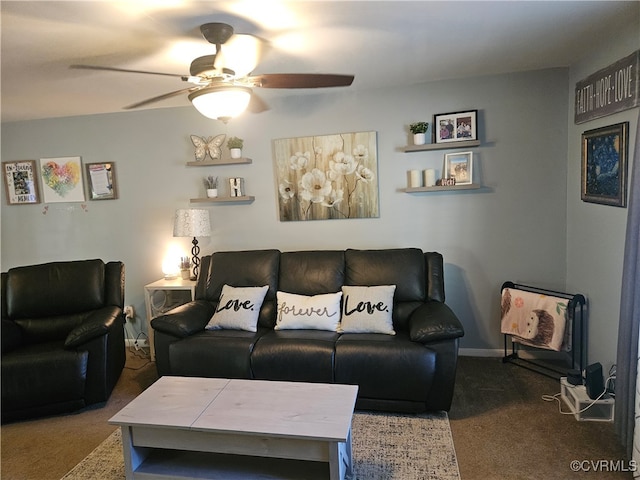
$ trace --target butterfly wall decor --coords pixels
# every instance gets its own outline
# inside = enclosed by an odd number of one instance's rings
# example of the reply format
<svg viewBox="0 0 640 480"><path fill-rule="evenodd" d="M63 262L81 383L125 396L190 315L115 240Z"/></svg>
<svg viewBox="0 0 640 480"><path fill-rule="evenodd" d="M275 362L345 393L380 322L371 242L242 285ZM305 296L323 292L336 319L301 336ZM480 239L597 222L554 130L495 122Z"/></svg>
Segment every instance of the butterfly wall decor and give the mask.
<svg viewBox="0 0 640 480"><path fill-rule="evenodd" d="M191 140L195 147L195 157L196 161L203 161L208 154L212 160L219 160L222 156L221 146L226 138L226 133L214 136L205 138L194 135L190 135Z"/></svg>

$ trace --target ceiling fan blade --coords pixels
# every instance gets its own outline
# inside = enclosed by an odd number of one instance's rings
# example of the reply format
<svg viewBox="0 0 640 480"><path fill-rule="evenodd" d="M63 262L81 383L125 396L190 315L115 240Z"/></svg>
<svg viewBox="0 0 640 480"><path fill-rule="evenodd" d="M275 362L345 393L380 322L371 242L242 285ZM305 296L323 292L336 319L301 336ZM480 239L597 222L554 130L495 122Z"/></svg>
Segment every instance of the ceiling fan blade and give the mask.
<svg viewBox="0 0 640 480"><path fill-rule="evenodd" d="M334 87L347 86L351 85L354 79L354 75L320 74L265 74L248 77L250 81L255 83L255 85L264 88L313 88Z"/></svg>
<svg viewBox="0 0 640 480"><path fill-rule="evenodd" d="M161 95L144 100L127 106L123 107L123 109L128 110L133 109L153 103L163 100L185 93L193 91L198 90L199 87L193 87L189 88L186 88L174 91Z"/></svg>
<svg viewBox="0 0 640 480"><path fill-rule="evenodd" d="M147 71L140 70L124 69L115 67L99 66L91 65L75 64L68 67L71 69L79 69L92 70L109 71L129 73L133 73L146 74L168 76L181 78L183 81L187 81L189 77L184 75L168 73Z"/></svg>

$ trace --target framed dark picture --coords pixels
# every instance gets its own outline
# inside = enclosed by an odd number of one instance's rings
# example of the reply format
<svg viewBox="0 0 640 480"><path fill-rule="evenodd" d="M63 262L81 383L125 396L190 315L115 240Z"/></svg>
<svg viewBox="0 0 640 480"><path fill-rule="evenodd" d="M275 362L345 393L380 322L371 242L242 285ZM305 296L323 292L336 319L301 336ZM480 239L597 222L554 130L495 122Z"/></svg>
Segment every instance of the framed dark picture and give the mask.
<svg viewBox="0 0 640 480"><path fill-rule="evenodd" d="M37 169L35 160L26 160L24 161L11 161L2 163L4 178L6 199L9 205L36 204L40 203L40 196L36 179L36 175Z"/></svg>
<svg viewBox="0 0 640 480"><path fill-rule="evenodd" d="M434 115L433 128L433 143L445 143L465 141L478 140L477 127L477 110L469 110L469 111L438 114Z"/></svg>
<svg viewBox="0 0 640 480"><path fill-rule="evenodd" d="M627 185L628 132L629 121L586 131L582 135L581 201L621 207L626 207Z"/></svg>

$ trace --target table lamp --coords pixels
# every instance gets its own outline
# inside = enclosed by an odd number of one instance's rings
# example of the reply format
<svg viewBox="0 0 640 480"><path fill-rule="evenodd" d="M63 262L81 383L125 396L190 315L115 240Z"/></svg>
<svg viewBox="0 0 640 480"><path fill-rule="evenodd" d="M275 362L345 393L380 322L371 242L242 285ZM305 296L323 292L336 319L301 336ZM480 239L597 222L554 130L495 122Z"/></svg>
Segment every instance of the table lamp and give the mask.
<svg viewBox="0 0 640 480"><path fill-rule="evenodd" d="M200 251L196 237L209 237L211 233L209 211L202 209L177 209L175 213L173 237L193 237L192 243L193 245L191 252L192 253L193 273L192 280L196 280L198 275L200 260L198 256Z"/></svg>

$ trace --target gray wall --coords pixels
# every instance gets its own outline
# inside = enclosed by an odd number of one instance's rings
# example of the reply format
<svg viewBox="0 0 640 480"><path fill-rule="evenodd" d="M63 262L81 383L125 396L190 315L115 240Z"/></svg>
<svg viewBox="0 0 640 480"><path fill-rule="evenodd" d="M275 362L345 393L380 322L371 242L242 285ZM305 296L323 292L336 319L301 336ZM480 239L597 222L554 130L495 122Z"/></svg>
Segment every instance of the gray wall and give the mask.
<svg viewBox="0 0 640 480"><path fill-rule="evenodd" d="M190 107L18 123L3 125L2 160L80 155L84 162L116 161L120 196L119 200L86 202L87 212L77 204L51 204L45 215L43 206L2 206L2 268L53 260L97 257L124 260L127 269L126 300L141 314L135 329L144 329L143 285L161 277L161 260L171 244L178 243L188 252L190 240L172 238L172 217L175 209L189 206L189 198L204 195L201 178L207 174L245 177L247 192L257 198L251 205L210 205L214 236L201 240L203 255L217 250L276 247L280 249L417 247L442 252L446 263L446 287L448 302L464 323L467 333L461 346L471 349L499 349L498 305L499 286L508 278L561 288L565 283L566 207L567 69L550 70L425 84L406 89L352 93L347 90L270 100L271 110L260 115L246 115L225 125L205 119ZM275 180L270 140L277 138L367 130L378 131L380 218L281 223L277 217ZM481 191L408 194L396 191L406 185L406 170L431 167L441 170L445 151L404 154L400 149L408 143L407 123L438 113L478 108L481 146L475 149L476 180L484 185ZM254 159L251 165L216 167L186 167L194 152L188 134L207 136L222 133L245 138L245 155Z"/></svg>
<svg viewBox="0 0 640 480"><path fill-rule="evenodd" d="M581 136L584 131L623 122L629 122L629 160L628 179L631 174L639 110L637 108L577 125L573 121L573 108L570 107L568 150L567 214L568 218L567 235L567 288L572 291L582 291L588 294L589 312L589 337L588 348L590 362L601 362L606 373L616 360L620 294L626 224L628 209L583 202L580 198L581 186ZM628 36L621 30L612 42L573 66L570 73L569 103L573 102L575 83L640 48L640 37L638 33L638 18L631 22Z"/></svg>
<svg viewBox="0 0 640 480"><path fill-rule="evenodd" d="M203 195L202 175L244 176L247 193L257 198L252 205L210 205L213 237L200 240L203 254L225 249L278 248L282 250L328 248L377 248L414 246L444 254L447 301L463 322L467 333L460 345L467 354L496 353L502 345L499 330L499 290L505 280L584 292L591 299L593 337L603 337L602 348L591 345L590 361L610 362L614 358L617 316L605 321L598 312L617 312L619 297L602 292L604 284L612 291L619 287L621 255L626 209L582 204L579 199L579 138L583 126L573 126L573 89L575 81L637 49L623 40L615 40L618 48L568 69L557 69L421 84L411 88L357 92L338 90L325 93L273 98L266 92L260 92L272 109L259 115L247 114L225 125L205 119L190 107L16 123L2 125L2 161L78 155L86 162L116 161L120 198L114 201L86 202L86 211L78 204L51 204L45 215L43 206L8 206L2 198L1 268L55 260L99 257L123 260L127 265L126 300L139 312L132 329L145 332L143 285L161 277L162 258L173 244L187 252L191 246L187 238L172 238L173 210L189 206L189 199ZM271 139L367 130L378 131L380 218L283 223L278 221ZM431 120L432 114L478 108L481 146L474 149L475 180L484 186L476 191L409 194L396 191L405 186L407 169L442 168L444 151L403 154L400 149L409 142L406 125L414 120ZM251 165L212 167L186 167L194 152L188 134L207 136L223 133L245 138L245 155L254 159ZM604 236L599 222L607 222L606 239L585 241L585 236ZM592 260L613 242L617 244L594 265ZM635 37L629 28L628 40Z"/></svg>

